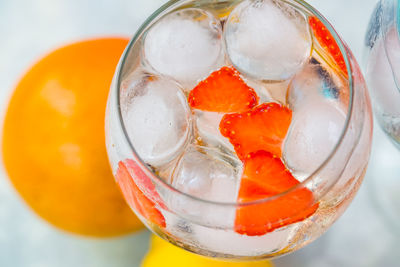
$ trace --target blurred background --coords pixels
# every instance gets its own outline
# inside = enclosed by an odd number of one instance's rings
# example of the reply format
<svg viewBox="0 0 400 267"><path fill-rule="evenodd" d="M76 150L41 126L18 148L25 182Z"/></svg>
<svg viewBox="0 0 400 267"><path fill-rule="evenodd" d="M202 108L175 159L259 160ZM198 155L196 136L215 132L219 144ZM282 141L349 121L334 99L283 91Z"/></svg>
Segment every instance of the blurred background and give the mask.
<svg viewBox="0 0 400 267"><path fill-rule="evenodd" d="M48 52L65 44L84 39L106 36L121 36L131 38L142 22L157 8L166 1L159 0L0 0L0 75L0 116L2 125L8 102L18 81L31 65ZM391 179L400 179L400 153L390 142L376 124L371 162L363 185L350 207L334 226L322 237L307 247L286 257L274 260L276 266L316 267L341 266L345 267L384 266L400 266L400 227L387 210L387 204L382 196L389 194ZM149 232L145 230L121 237L105 238L91 238L68 233L53 227L33 212L20 197L13 187L1 164L0 169L0 267L22 267L107 266L139 266L142 259L148 249ZM363 42L369 19L377 0L311 0L307 1L321 12L331 23L348 45L361 65L363 61Z"/></svg>

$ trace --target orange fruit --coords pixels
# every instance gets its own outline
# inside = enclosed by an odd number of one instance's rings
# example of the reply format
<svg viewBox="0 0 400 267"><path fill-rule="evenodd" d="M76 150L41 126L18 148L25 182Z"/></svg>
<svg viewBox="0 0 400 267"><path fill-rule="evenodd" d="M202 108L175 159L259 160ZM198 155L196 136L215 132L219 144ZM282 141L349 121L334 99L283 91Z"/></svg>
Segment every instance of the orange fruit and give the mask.
<svg viewBox="0 0 400 267"><path fill-rule="evenodd" d="M104 130L104 116L109 87L119 58L129 40L120 38L105 38L78 42L58 49L44 57L27 72L18 84L9 104L3 128L3 157L6 170L13 184L22 197L35 212L52 224L67 231L84 235L103 237L124 234L142 228L142 224L126 204L113 178L106 154Z"/></svg>

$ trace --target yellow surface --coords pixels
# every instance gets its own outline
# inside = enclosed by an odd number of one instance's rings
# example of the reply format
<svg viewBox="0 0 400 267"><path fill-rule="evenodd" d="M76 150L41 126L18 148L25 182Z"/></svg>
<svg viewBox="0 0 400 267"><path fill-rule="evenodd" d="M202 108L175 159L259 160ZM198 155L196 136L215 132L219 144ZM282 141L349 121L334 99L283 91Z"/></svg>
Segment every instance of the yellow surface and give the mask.
<svg viewBox="0 0 400 267"><path fill-rule="evenodd" d="M35 212L52 224L67 231L90 236L111 236L123 234L142 228L142 225L125 203L114 181L106 155L104 129L105 106L110 84L119 58L128 42L126 39L114 38L105 38L75 43L56 50L45 57L32 67L19 82L10 102L5 119L2 150L6 169L13 184L22 197Z"/></svg>
<svg viewBox="0 0 400 267"><path fill-rule="evenodd" d="M150 249L143 261L141 267L273 267L273 264L269 261L245 262L229 262L219 261L200 256L194 254L177 247L158 237L153 234L151 241Z"/></svg>

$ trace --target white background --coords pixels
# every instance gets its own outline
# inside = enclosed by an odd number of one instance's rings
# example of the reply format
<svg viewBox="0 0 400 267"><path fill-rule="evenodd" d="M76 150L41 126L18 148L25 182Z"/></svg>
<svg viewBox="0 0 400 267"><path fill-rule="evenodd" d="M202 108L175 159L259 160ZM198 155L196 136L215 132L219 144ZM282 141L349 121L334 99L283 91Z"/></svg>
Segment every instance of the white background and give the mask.
<svg viewBox="0 0 400 267"><path fill-rule="evenodd" d="M0 117L2 121L8 100L17 81L28 67L46 52L66 43L85 38L107 35L132 35L147 16L165 1L161 0L36 0L0 0ZM365 182L353 203L340 220L321 238L309 246L293 254L275 261L277 266L316 267L329 267L400 266L400 248L396 239L400 231L390 224L376 199L373 193L385 194L383 183L389 183L400 176L400 152L396 150L376 126L373 154ZM50 226L39 218L23 203L10 184L0 165L0 267L22 267L95 266L138 266L141 258L147 249L148 231L126 237L102 240L85 238L64 233ZM348 44L358 60L362 64L363 42L368 22L376 0L309 0L331 23Z"/></svg>

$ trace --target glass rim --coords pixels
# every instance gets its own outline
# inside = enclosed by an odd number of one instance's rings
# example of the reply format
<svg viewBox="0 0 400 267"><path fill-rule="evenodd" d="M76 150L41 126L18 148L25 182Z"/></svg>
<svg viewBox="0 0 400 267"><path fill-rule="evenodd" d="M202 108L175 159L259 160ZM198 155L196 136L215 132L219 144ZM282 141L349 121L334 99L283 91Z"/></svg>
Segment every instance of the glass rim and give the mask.
<svg viewBox="0 0 400 267"><path fill-rule="evenodd" d="M138 29L123 52L115 74L116 79L115 88L110 88L117 93L116 97L119 123L122 129L125 138L136 161L141 164L141 168L152 180L160 183L169 190L195 201L213 205L237 207L254 205L269 202L286 195L301 188L306 188L306 184L312 181L321 170L329 163L330 159L334 156L341 145L345 136L348 131L351 117L353 113L354 99L354 82L352 74L352 69L346 47L341 38L323 15L318 12L315 8L303 0L280 0L290 5L294 5L289 2L294 2L298 4L320 20L332 35L339 47L344 59L347 70L349 90L349 98L347 110L346 119L339 138L334 147L329 154L319 166L303 181L296 185L280 193L273 196L243 203L235 202L223 202L208 200L186 193L178 189L154 173L141 158L136 152L127 133L122 114L120 100L122 76L122 70L124 67L129 53L136 42L151 23L163 12L176 4L194 0L170 0L155 11L148 17ZM318 202L329 190L328 190L317 199L314 199L314 203ZM340 178L340 174L336 179L336 181ZM333 187L334 183L327 188Z"/></svg>

